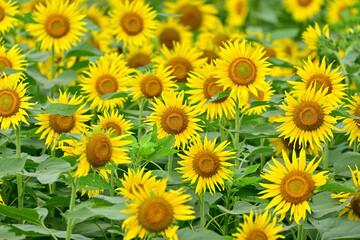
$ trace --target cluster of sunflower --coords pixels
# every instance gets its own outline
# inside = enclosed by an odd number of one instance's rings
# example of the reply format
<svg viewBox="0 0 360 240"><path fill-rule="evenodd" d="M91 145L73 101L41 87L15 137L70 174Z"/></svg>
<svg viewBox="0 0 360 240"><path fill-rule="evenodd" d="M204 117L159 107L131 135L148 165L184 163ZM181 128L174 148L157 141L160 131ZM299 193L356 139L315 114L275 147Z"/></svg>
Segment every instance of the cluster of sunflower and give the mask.
<svg viewBox="0 0 360 240"><path fill-rule="evenodd" d="M16 131L18 155L20 159L20 123L39 125L36 131L53 157L73 157L77 159L69 176L74 179L70 210L72 212L79 178L95 172L111 184L110 196L114 196L114 177L118 177L119 164L128 170L120 180L122 186L115 190L125 198L127 208L122 211L130 216L122 223L126 239L165 236L170 239L177 239L178 222L196 219L195 210L189 204L192 197L184 192L194 186L200 208L200 226L204 229L204 196L207 191L213 196L218 191L232 191L228 188L244 160L239 164L242 147L240 140L241 122L245 116L261 116L276 125L280 136L268 139L280 161L274 158L265 166L265 155L261 156L262 179L271 183L261 183L260 199L272 198L262 213L251 209L233 234L236 239L283 239L281 222L287 215L299 225L306 220L307 212L311 213L309 202L318 187L324 185L328 179L327 159L315 161L321 151L325 152L330 142L339 119L331 113L340 108L346 108L350 117L342 117L343 129L349 137L350 144L357 150L360 133L360 96L348 96L350 85L340 58L348 52L332 50L328 25L310 24L302 33L303 44L291 38L277 38L256 29L244 28L251 6L247 0L227 0L221 11L216 5L200 0L169 1L153 6L143 0L101 0L95 1L39 0L18 4L13 1L0 0L0 31L3 36L0 46L0 128L7 130L12 126ZM167 178L157 179L151 170L144 170L147 162L132 156L134 140L141 142L145 130L156 131L158 140L174 135L172 147L178 150L176 170L187 184L187 188L172 189ZM323 0L283 0L284 12L289 12L296 22L303 22L317 16L322 9ZM345 17L357 16L359 4L357 0L332 0L325 10L328 24L340 23ZM29 87L32 92L42 93L41 85L32 87L30 83L40 81L41 76L53 83L46 106L39 105L39 111L29 123L26 119L36 103L25 93ZM339 214L349 211L349 219L360 220L360 195L352 193L339 193L331 196L349 204ZM217 123L222 136L212 139L202 132L206 129L206 123ZM283 85L277 93L273 87L275 78L284 78L291 87L290 91ZM58 81L70 69L81 77L65 83ZM48 53L45 60L29 59L32 52L40 50ZM285 97L281 106L275 106L272 97L285 91ZM122 114L136 107L137 102L138 106L133 123ZM359 169L351 170L356 191L360 184ZM168 173L173 173L173 156L169 154ZM90 190L88 196L102 194L104 190ZM70 239L73 223L69 219L67 232ZM276 115L262 115L270 109L276 109ZM314 174L322 160L324 164L323 171ZM359 34L360 28L356 27L347 31ZM307 155L316 156L307 164ZM18 176L18 192L23 180ZM155 11L154 7L160 8L164 13ZM137 139L132 136L137 127ZM220 17L223 11L227 17ZM74 111L68 111L69 105Z"/></svg>

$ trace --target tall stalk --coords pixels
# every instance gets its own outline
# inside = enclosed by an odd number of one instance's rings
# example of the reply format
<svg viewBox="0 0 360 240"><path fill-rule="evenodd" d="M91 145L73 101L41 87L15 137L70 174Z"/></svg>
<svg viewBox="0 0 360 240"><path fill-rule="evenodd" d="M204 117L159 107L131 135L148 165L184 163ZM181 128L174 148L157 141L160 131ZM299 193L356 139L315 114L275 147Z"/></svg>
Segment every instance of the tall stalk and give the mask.
<svg viewBox="0 0 360 240"><path fill-rule="evenodd" d="M201 193L197 196L199 197L200 211L200 224L202 229L206 228L205 227L205 221L204 206L204 193Z"/></svg>
<svg viewBox="0 0 360 240"><path fill-rule="evenodd" d="M140 141L142 134L142 122L143 112L144 106L147 100L148 99L140 98L142 99L138 100L139 110L139 118L138 123L139 121L138 136L138 141Z"/></svg>
<svg viewBox="0 0 360 240"><path fill-rule="evenodd" d="M18 207L19 209L23 208L23 196L22 179L22 175L18 174L17 175L17 182L18 200ZM21 156L21 150L20 133L20 123L19 126L15 128L16 134L16 151L18 160L20 160Z"/></svg>
<svg viewBox="0 0 360 240"><path fill-rule="evenodd" d="M114 195L114 174L115 176L114 171L116 170L112 169L111 171L110 182L111 188L110 192L110 196L113 197ZM111 219L110 224L113 229L115 225L114 223L114 220L112 220ZM115 240L115 234L113 233L111 233L111 240Z"/></svg>
<svg viewBox="0 0 360 240"><path fill-rule="evenodd" d="M79 182L77 175L75 178L75 181L72 182L71 196L69 208L69 213L73 212L74 207L75 205L76 195L76 191L78 184L78 180ZM67 222L67 229L66 240L70 240L71 239L71 235L74 224L76 220L76 219L74 220L70 217Z"/></svg>
<svg viewBox="0 0 360 240"><path fill-rule="evenodd" d="M49 80L53 80L55 77L55 55L54 46L52 46L51 55L51 79ZM51 96L53 99L54 95L54 87L52 87L51 90Z"/></svg>

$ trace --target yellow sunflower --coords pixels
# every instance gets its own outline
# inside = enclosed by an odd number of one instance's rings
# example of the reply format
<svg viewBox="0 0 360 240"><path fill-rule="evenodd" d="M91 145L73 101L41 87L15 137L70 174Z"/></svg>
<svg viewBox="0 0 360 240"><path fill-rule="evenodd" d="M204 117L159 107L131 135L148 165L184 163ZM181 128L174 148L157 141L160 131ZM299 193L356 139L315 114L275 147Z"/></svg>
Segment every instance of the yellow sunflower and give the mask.
<svg viewBox="0 0 360 240"><path fill-rule="evenodd" d="M85 7L83 11L86 15L86 18L96 25L97 26L102 30L109 28L109 17L105 15L105 8L101 8L99 7L95 4L94 4L89 7Z"/></svg>
<svg viewBox="0 0 360 240"><path fill-rule="evenodd" d="M307 46L308 49L312 51L316 51L318 48L320 38L323 37L329 38L329 29L328 25L326 25L321 29L316 21L314 27L312 26L308 26L306 30L302 33L302 38Z"/></svg>
<svg viewBox="0 0 360 240"><path fill-rule="evenodd" d="M303 22L310 18L312 18L315 14L319 13L321 9L321 5L323 4L323 0L282 0L285 9L290 13L291 13L293 19L298 22Z"/></svg>
<svg viewBox="0 0 360 240"><path fill-rule="evenodd" d="M153 171L146 171L144 174L145 168L139 169L136 171L130 168L128 168L128 173L124 175L124 177L120 180L122 184L123 187L115 189L120 192L120 194L130 200L135 200L134 195L135 192L139 193L139 189L145 190L146 189L151 191L153 189L157 187L160 182L158 179L157 181L155 176L151 176L152 172Z"/></svg>
<svg viewBox="0 0 360 240"><path fill-rule="evenodd" d="M20 13L18 9L18 4L17 6L16 1L8 0L9 1L4 0L0 0L0 33L3 35L7 32L12 29L17 25L19 21L15 18L11 16L13 16Z"/></svg>
<svg viewBox="0 0 360 240"><path fill-rule="evenodd" d="M127 67L122 55L118 55L115 53L107 54L101 57L96 63L90 63L89 70L84 72L88 77L84 76L81 82L82 92L88 97L88 102L92 101L90 107L91 109L96 107L99 111L103 109L113 109L117 107L122 107L125 100L125 98L101 99L100 96L105 94L124 91L127 91L126 83L132 78L128 75L133 72Z"/></svg>
<svg viewBox="0 0 360 240"><path fill-rule="evenodd" d="M123 133L127 134L132 133L128 131L133 127L133 124L126 120L123 115L118 114L118 110L113 110L110 115L108 111L104 111L104 117L100 116L99 115L100 122L100 126L99 126L101 130L108 130L113 129L115 134L119 136L123 134Z"/></svg>
<svg viewBox="0 0 360 240"><path fill-rule="evenodd" d="M249 91L256 96L258 95L258 90L264 90L263 88L265 81L265 75L270 71L269 64L264 56L265 53L262 48L254 48L244 40L242 42L236 41L235 43L229 42L226 43L224 48L222 48L220 53L221 59L216 60L216 66L217 70L215 77L219 78L217 83L226 89L231 88L230 96L236 99L237 96L240 99L249 99Z"/></svg>
<svg viewBox="0 0 360 240"><path fill-rule="evenodd" d="M226 21L227 25L234 26L242 26L244 23L246 18L247 18L249 10L248 4L248 0L226 0L225 6L228 13L228 15Z"/></svg>
<svg viewBox="0 0 360 240"><path fill-rule="evenodd" d="M26 57L22 54L21 53L21 49L17 47L19 46L17 44L7 51L6 47L4 45L0 45L0 72L4 71L6 67L7 68L11 68L15 70L17 70L24 71L27 64L27 61L22 58ZM14 73L7 76L9 78L18 79L22 77L24 75L21 73ZM0 81L4 79L3 78L0 74Z"/></svg>
<svg viewBox="0 0 360 240"><path fill-rule="evenodd" d="M187 27L179 23L179 20L174 18L167 18L167 22L161 22L158 27L157 30L156 34L158 42L159 42L159 46L163 46L164 45L169 49L173 49L174 47L174 42L177 42L183 44L191 44L193 35L192 34Z"/></svg>
<svg viewBox="0 0 360 240"><path fill-rule="evenodd" d="M306 147L301 146L298 144L290 143L288 138L269 138L269 146L273 146L275 147L274 151L276 156L279 157L283 156L282 155L282 150L283 152L284 150L288 157L289 156L291 152L295 151L297 152ZM314 145L314 149L309 145L307 145L306 150L307 155L318 156L318 154L321 150L318 146Z"/></svg>
<svg viewBox="0 0 360 240"><path fill-rule="evenodd" d="M297 73L301 78L301 82L287 81L293 85L293 89L290 93L295 97L298 97L305 92L308 88L312 88L325 90L326 94L326 98L331 105L337 105L341 103L341 99L346 95L344 91L346 88L346 84L340 83L344 80L344 76L341 75L340 66L339 66L332 70L331 69L333 63L326 67L325 57L321 60L321 64L314 64L310 58L308 58L308 62L304 61L304 65L303 68L297 67Z"/></svg>
<svg viewBox="0 0 360 240"><path fill-rule="evenodd" d="M281 107L285 112L285 116L275 120L278 122L283 122L277 129L282 132L278 137L290 138L290 143L301 144L305 141L305 148L309 143L312 149L314 148L314 144L321 148L320 141L325 142L325 138L329 139L333 136L332 129L336 129L332 124L336 124L336 119L328 114L337 107L335 107L329 104L326 95L326 91L321 90L317 91L313 88L308 88L305 93L300 96L298 100L286 93L285 103Z"/></svg>
<svg viewBox="0 0 360 240"><path fill-rule="evenodd" d="M230 97L224 97L209 103L205 103L213 96L222 92L224 92L224 88L216 83L218 79L214 77L216 69L213 63L209 64L205 64L203 67L199 68L189 76L187 85L190 89L186 92L191 95L189 97L189 102L192 104L196 104L203 107L201 107L202 112L206 112L206 118L212 120L216 118L220 118L233 119L235 114L235 101Z"/></svg>
<svg viewBox="0 0 360 240"><path fill-rule="evenodd" d="M87 175L92 168L100 168L112 162L116 164L122 164L131 163L130 159L127 154L129 150L122 147L131 143L132 141L122 139L128 135L124 135L111 137L112 129L111 131L103 132L104 131L85 132L85 135L82 135L80 142L73 142L72 146L67 146L61 147L65 153L65 155L72 155L79 156L79 160L80 162L74 175L79 177Z"/></svg>
<svg viewBox="0 0 360 240"><path fill-rule="evenodd" d="M200 195L208 189L212 195L215 193L215 187L219 189L224 189L224 180L232 181L232 177L230 176L233 172L227 168L234 165L227 161L234 158L235 151L226 151L224 150L230 143L226 141L223 142L215 148L216 139L212 142L205 137L203 145L200 138L195 139L192 145L190 145L188 150L184 150L184 154L177 154L182 160L178 162L181 166L181 167L177 169L184 179L184 181L191 181L191 185L197 181L195 193Z"/></svg>
<svg viewBox="0 0 360 240"><path fill-rule="evenodd" d="M19 122L21 121L29 125L25 117L29 114L24 110L29 109L33 109L30 107L36 103L26 102L32 97L25 96L26 91L27 87L27 84L16 80L17 79L11 79L4 75L3 74L4 81L0 82L0 117L1 129L9 129L11 123L14 128L19 127Z"/></svg>
<svg viewBox="0 0 360 240"><path fill-rule="evenodd" d="M285 151L283 152L282 156L284 160L285 166L275 159L271 158L275 165L268 164L271 170L265 169L266 173L262 173L261 177L272 183L260 183L260 185L267 189L260 192L259 194L264 194L258 198L262 198L261 199L274 197L265 209L269 209L275 207L274 212L277 214L281 214L281 219L283 219L286 213L290 210L290 220L294 217L295 222L299 224L300 219L306 220L306 211L311 212L308 201L313 195L315 188L324 185L327 179L327 171L322 171L316 174L312 174L318 166L322 159L316 162L314 157L306 167L306 155L305 150L301 149L300 153L298 158L293 150L292 159L291 163Z"/></svg>
<svg viewBox="0 0 360 240"><path fill-rule="evenodd" d="M174 80L177 82L187 82L187 78L190 72L196 68L202 66L206 62L206 58L200 58L202 54L201 52L191 45L187 45L183 44L175 43L174 49L170 50L165 46L162 48L161 53L164 56L159 56L153 60L157 63L160 63L165 60L166 63L165 66L171 66L172 70L173 70L172 74L175 78Z"/></svg>
<svg viewBox="0 0 360 240"><path fill-rule="evenodd" d="M154 49L154 45L149 41L146 42L146 43L140 46L134 45L129 45L127 51L126 56L126 60L127 64L130 68L134 68L143 67L153 62L153 60L155 56Z"/></svg>
<svg viewBox="0 0 360 240"><path fill-rule="evenodd" d="M171 240L178 240L176 232L179 227L174 223L177 221L183 221L195 219L193 208L191 206L183 204L191 199L189 194L184 194L184 189L172 190L166 192L167 180L161 180L155 188L151 189L147 188L138 188L138 192L135 191L132 198L133 202L127 204L128 209L122 210L122 212L131 215L123 223L122 228L124 228L126 232L124 240L132 239L138 236L139 238L144 239L146 235L151 233L160 234Z"/></svg>
<svg viewBox="0 0 360 240"><path fill-rule="evenodd" d="M338 194L332 194L331 197L334 198L342 198L338 200L342 203L346 202L350 197L353 197L343 210L342 209L339 213L339 217L348 212L349 212L348 217L349 220L360 220L360 194L359 192L355 193L349 193L342 192ZM354 187L355 190L360 190L360 171L359 171L357 166L355 164L356 170L353 170L348 166L352 174L352 179L355 186Z"/></svg>
<svg viewBox="0 0 360 240"><path fill-rule="evenodd" d="M282 229L282 225L275 226L276 224L276 217L272 218L268 211L262 214L255 212L255 220L254 215L252 208L249 215L244 215L244 223L239 224L240 227L236 229L237 233L233 234L234 238L238 240L276 240L282 238L286 238L283 236L278 234Z"/></svg>
<svg viewBox="0 0 360 240"><path fill-rule="evenodd" d="M355 140L360 138L360 119L345 118L343 121L344 126L343 130L347 130L346 136L347 135L349 135L350 145L350 147ZM353 96L352 99L353 100L349 99L350 104L349 104L345 106L350 109L346 111L348 112L348 113L355 116L360 117L360 97L358 96Z"/></svg>
<svg viewBox="0 0 360 240"><path fill-rule="evenodd" d="M157 28L156 13L151 7L142 0L137 1L125 1L123 4L119 2L119 7L115 8L115 10L110 13L110 23L112 26L117 41L123 41L125 45L142 45L148 39L153 37Z"/></svg>
<svg viewBox="0 0 360 240"><path fill-rule="evenodd" d="M20 4L20 8L22 13L30 13L35 11L37 7L38 3L39 4L45 5L46 0L31 0L33 1L25 2L24 2Z"/></svg>
<svg viewBox="0 0 360 240"><path fill-rule="evenodd" d="M155 111L148 117L147 124L152 125L157 124L158 130L158 138L160 139L170 135L175 135L175 140L174 147L181 147L179 146L185 147L188 143L188 141L199 137L198 131L202 131L202 128L196 123L200 121L200 119L196 118L198 111L195 106L190 106L184 103L184 93L183 91L179 93L172 91L168 93L162 94L162 100L155 97L153 102L150 103L154 106L149 108Z"/></svg>
<svg viewBox="0 0 360 240"><path fill-rule="evenodd" d="M50 50L54 47L55 52L59 52L70 50L71 45L75 45L81 40L80 36L84 35L85 29L85 22L81 21L86 15L81 14L77 4L66 1L56 1L48 0L43 4L38 4L36 10L33 14L33 18L36 23L30 23L27 27L28 32L35 37L36 41L41 42L41 50Z"/></svg>
<svg viewBox="0 0 360 240"><path fill-rule="evenodd" d="M164 62L163 62L155 66L154 71L145 73L144 74L140 73L136 76L135 80L130 83L129 82L131 94L133 95L133 100L136 100L142 97L145 97L151 99L155 97L160 97L162 93L165 93L177 89L178 87L174 81L172 81L173 78L171 68L170 66L166 67L164 66Z"/></svg>
<svg viewBox="0 0 360 240"><path fill-rule="evenodd" d="M171 2L169 1L165 2L165 8L166 6L165 12L173 14L177 14L181 15L179 18L181 24L189 27L193 31L197 30L214 29L214 23L219 22L219 19L215 16L218 12L214 4L206 4L204 0L178 0L180 1Z"/></svg>
<svg viewBox="0 0 360 240"><path fill-rule="evenodd" d="M246 114L249 115L254 114L258 115L267 110L270 106L271 105L263 105L250 108L251 105L250 100L255 99L253 100L260 101L269 101L271 97L274 93L275 91L271 89L271 84L268 82L264 82L263 89L264 90L261 90L257 89L258 94L256 96L249 91L247 101L245 100L240 101L240 106L242 107L242 111L246 111Z"/></svg>
<svg viewBox="0 0 360 240"><path fill-rule="evenodd" d="M351 15L357 15L359 11L354 5L358 3L358 0L333 0L328 4L327 5L327 12L326 17L327 21L329 24L333 24L339 22L343 20L343 18L341 14L343 10L348 9Z"/></svg>
<svg viewBox="0 0 360 240"><path fill-rule="evenodd" d="M40 126L36 133L41 133L40 139L46 138L45 144L48 148L52 143L52 150L54 150L58 143L57 138L61 136L61 134L66 133L83 133L89 127L84 123L91 120L91 115L84 115L88 111L83 109L87 104L82 104L79 108L73 115L67 116L63 115L47 114L40 114L34 118L41 122L35 124ZM70 93L63 93L60 91L59 99L50 100L52 99L48 98L50 103L59 103L71 105L78 105L83 103L83 97L74 95L71 99L70 97Z"/></svg>

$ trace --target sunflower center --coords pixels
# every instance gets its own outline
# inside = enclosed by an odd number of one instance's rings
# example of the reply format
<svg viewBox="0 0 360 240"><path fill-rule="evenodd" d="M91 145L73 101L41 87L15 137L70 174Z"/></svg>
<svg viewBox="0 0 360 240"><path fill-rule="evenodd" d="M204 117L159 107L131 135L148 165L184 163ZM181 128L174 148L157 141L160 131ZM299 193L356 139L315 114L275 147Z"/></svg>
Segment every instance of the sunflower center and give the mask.
<svg viewBox="0 0 360 240"><path fill-rule="evenodd" d="M224 34L218 34L213 40L213 41L216 45L220 47L224 47L224 42L225 42L230 39L228 35Z"/></svg>
<svg viewBox="0 0 360 240"><path fill-rule="evenodd" d="M86 18L88 19L94 24L98 26L100 26L99 21L95 16L91 15L87 15Z"/></svg>
<svg viewBox="0 0 360 240"><path fill-rule="evenodd" d="M273 48L269 47L265 47L264 50L265 48L265 53L264 57L268 57L270 60L270 58L274 58L276 57L276 53Z"/></svg>
<svg viewBox="0 0 360 240"><path fill-rule="evenodd" d="M319 89L324 89L328 87L327 94L331 93L332 91L332 85L330 80L329 79L329 78L322 74L316 74L312 76L311 77L308 81L306 85L306 88L308 88L312 86L317 90L315 91L321 90Z"/></svg>
<svg viewBox="0 0 360 240"><path fill-rule="evenodd" d="M249 234L248 232L248 237L247 235L246 240L266 240L268 239L266 233L265 235L264 231L257 229L253 229Z"/></svg>
<svg viewBox="0 0 360 240"><path fill-rule="evenodd" d="M187 4L189 5L185 5L180 8L177 13L181 15L180 20L180 21L182 24L190 27L190 30L196 30L200 28L202 24L203 18L202 14L198 7L193 5Z"/></svg>
<svg viewBox="0 0 360 240"><path fill-rule="evenodd" d="M249 59L241 57L236 59L230 64L229 69L229 76L230 78L235 84L240 85L248 85L254 82L256 77L256 67L253 62Z"/></svg>
<svg viewBox="0 0 360 240"><path fill-rule="evenodd" d="M107 130L111 129L115 130L114 133L119 136L122 135L122 130L121 128L117 123L113 122L107 122L102 126L102 130Z"/></svg>
<svg viewBox="0 0 360 240"><path fill-rule="evenodd" d="M193 167L196 173L200 176L206 178L211 177L218 173L219 167L220 169L220 164L219 157L214 153L208 150L203 150L203 151L196 154L193 161Z"/></svg>
<svg viewBox="0 0 360 240"><path fill-rule="evenodd" d="M257 101L263 101L265 96L264 92L258 89L257 90L257 96L256 96L250 91L248 91L249 99L249 100L253 98L254 99Z"/></svg>
<svg viewBox="0 0 360 240"><path fill-rule="evenodd" d="M65 16L58 14L53 14L48 17L45 23L45 29L48 35L49 35L54 38L60 38L64 36L68 33L70 29L70 25L68 20Z"/></svg>
<svg viewBox="0 0 360 240"><path fill-rule="evenodd" d="M147 54L141 53L137 53L129 59L128 60L128 66L132 68L136 68L145 66L151 63L151 59Z"/></svg>
<svg viewBox="0 0 360 240"><path fill-rule="evenodd" d="M360 218L360 194L356 194L358 195L355 195L352 199L350 203L351 208L356 216Z"/></svg>
<svg viewBox="0 0 360 240"><path fill-rule="evenodd" d="M218 85L216 82L218 79L211 76L205 81L203 89L204 93L204 94L207 99L211 99L211 97L224 91L223 87ZM213 101L215 103L220 103L225 101L228 97L224 97L217 100Z"/></svg>
<svg viewBox="0 0 360 240"><path fill-rule="evenodd" d="M162 93L163 87L161 82L157 76L155 75L149 75L145 76L141 83L141 90L144 95L148 98L158 97Z"/></svg>
<svg viewBox="0 0 360 240"><path fill-rule="evenodd" d="M324 114L323 110L319 104L315 102L309 102L311 101L307 102L303 102L298 105L294 110L293 115L293 120L297 127L298 127L303 130L308 131L316 130L317 129L323 124L324 120Z"/></svg>
<svg viewBox="0 0 360 240"><path fill-rule="evenodd" d="M6 57L0 56L0 71L2 71L6 68L12 68L12 64L10 60Z"/></svg>
<svg viewBox="0 0 360 240"><path fill-rule="evenodd" d="M162 127L166 133L171 134L179 134L181 133L187 128L188 124L188 117L184 110L177 108L168 108L163 114L161 120Z"/></svg>
<svg viewBox="0 0 360 240"><path fill-rule="evenodd" d="M238 1L236 5L236 10L238 15L241 15L242 12L244 7L244 3L242 1Z"/></svg>
<svg viewBox="0 0 360 240"><path fill-rule="evenodd" d="M51 114L49 118L49 124L50 126L55 132L60 134L69 132L74 128L76 120L74 116L67 116L57 115Z"/></svg>
<svg viewBox="0 0 360 240"><path fill-rule="evenodd" d="M106 134L101 132L96 132L98 133L95 133L90 137L86 146L86 151L87 159L90 164L95 167L101 167L105 165L110 161L112 154L112 146L111 142L109 138Z"/></svg>
<svg viewBox="0 0 360 240"><path fill-rule="evenodd" d="M280 185L280 191L283 198L288 202L295 204L301 203L307 200L312 197L315 187L314 182L312 178L309 174L302 170L292 170L285 175Z"/></svg>
<svg viewBox="0 0 360 240"><path fill-rule="evenodd" d="M358 117L360 117L360 105L358 106L357 107L354 112L354 115ZM353 119L359 124L360 124L360 119Z"/></svg>
<svg viewBox="0 0 360 240"><path fill-rule="evenodd" d="M11 89L4 89L0 91L0 117L10 117L16 114L19 110L21 102L19 95L15 90Z"/></svg>
<svg viewBox="0 0 360 240"><path fill-rule="evenodd" d="M159 37L159 38L161 45L165 44L165 45L168 49L172 49L174 47L174 43L172 42L180 42L180 35L179 33L176 29L172 28L165 28L161 33Z"/></svg>
<svg viewBox="0 0 360 240"><path fill-rule="evenodd" d="M1 6L0 9L0 20L1 22L4 18L5 17L4 10Z"/></svg>
<svg viewBox="0 0 360 240"><path fill-rule="evenodd" d="M121 20L121 25L123 29L128 35L133 36L137 35L138 34L143 31L143 20L138 14L134 13L128 13L124 15Z"/></svg>
<svg viewBox="0 0 360 240"><path fill-rule="evenodd" d="M219 57L217 53L215 51L211 50L203 50L203 55L199 58L207 58L207 63L210 64L213 62L211 61L219 58Z"/></svg>
<svg viewBox="0 0 360 240"><path fill-rule="evenodd" d="M139 208L139 214L138 219L140 224L147 230L151 232L159 232L163 231L169 227L173 219L173 211L172 207L169 202L161 197L153 196L142 203Z"/></svg>
<svg viewBox="0 0 360 240"><path fill-rule="evenodd" d="M96 82L96 89L99 94L102 95L104 94L116 92L118 88L118 84L116 80L113 76L109 75L102 75L104 76L99 77Z"/></svg>
<svg viewBox="0 0 360 240"><path fill-rule="evenodd" d="M176 82L187 82L186 77L187 79L188 73L192 70L192 66L188 60L184 58L180 57L176 57L167 62L167 66L171 66L172 70L173 70L172 75L175 76L176 80Z"/></svg>
<svg viewBox="0 0 360 240"><path fill-rule="evenodd" d="M313 1L311 0L298 0L299 5L303 6L307 6Z"/></svg>

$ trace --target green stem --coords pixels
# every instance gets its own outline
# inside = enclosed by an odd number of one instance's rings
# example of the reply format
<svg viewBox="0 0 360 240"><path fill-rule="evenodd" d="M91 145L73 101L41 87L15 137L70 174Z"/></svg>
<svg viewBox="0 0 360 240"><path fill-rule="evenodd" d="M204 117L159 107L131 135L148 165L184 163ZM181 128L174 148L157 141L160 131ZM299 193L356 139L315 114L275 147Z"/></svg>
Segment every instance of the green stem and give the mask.
<svg viewBox="0 0 360 240"><path fill-rule="evenodd" d="M223 213L221 214L220 214L212 218L211 218L210 222L209 220L205 227L206 230L214 220L215 222L216 219L225 215L229 213ZM210 214L209 216L211 217Z"/></svg>
<svg viewBox="0 0 360 240"><path fill-rule="evenodd" d="M139 119L138 123L139 121L138 134L138 141L140 141L142 134L142 127L141 129L142 125L143 110L146 100L147 99L140 98L142 99L138 100L139 108Z"/></svg>
<svg viewBox="0 0 360 240"><path fill-rule="evenodd" d="M78 178L76 175L74 183L73 181L73 184L71 192L71 196L69 209L69 213L71 213L73 211L75 204L76 196L76 192L78 184ZM71 239L71 235L73 226L72 218L69 218L67 222L67 229L66 240L70 240Z"/></svg>
<svg viewBox="0 0 360 240"><path fill-rule="evenodd" d="M266 162L264 161L266 161L265 157L265 153L264 152L260 154L261 158L261 166L260 170L262 171L263 168ZM260 140L260 146L263 147L265 142L265 138L263 137L261 137ZM261 121L262 124L264 122L262 118Z"/></svg>
<svg viewBox="0 0 360 240"><path fill-rule="evenodd" d="M302 240L302 237L303 227L301 223L298 227L297 240Z"/></svg>
<svg viewBox="0 0 360 240"><path fill-rule="evenodd" d="M205 227L205 222L204 207L204 193L201 193L197 196L199 197L200 211L200 224L202 229L206 228Z"/></svg>
<svg viewBox="0 0 360 240"><path fill-rule="evenodd" d="M348 87L347 92L348 92L348 96L350 96L351 95L350 90L350 79L349 79L347 71L344 64L343 63L341 56L339 55L337 51L333 50L332 52L335 56L337 60L339 63L341 69L345 77L345 81Z"/></svg>
<svg viewBox="0 0 360 240"><path fill-rule="evenodd" d="M168 161L168 172L171 173L172 171L172 166L173 158L173 154L171 154L170 156L169 154Z"/></svg>
<svg viewBox="0 0 360 240"><path fill-rule="evenodd" d="M325 144L325 145L323 153L323 160L322 158L323 164L323 168L324 170L328 169L328 145L326 141Z"/></svg>
<svg viewBox="0 0 360 240"><path fill-rule="evenodd" d="M238 97L236 97L235 112L235 138L233 143L234 149L237 153L238 149L239 139L241 120L240 119L240 114L239 101ZM236 157L235 164L235 170L238 167L239 163L238 157L237 159Z"/></svg>
<svg viewBox="0 0 360 240"><path fill-rule="evenodd" d="M224 120L220 119L219 120L219 124L220 134L220 138L221 142L224 142L225 140L225 135L224 130L222 124L223 126L222 121Z"/></svg>
<svg viewBox="0 0 360 240"><path fill-rule="evenodd" d="M57 240L57 237L45 226L43 222L42 221L41 225L52 237L53 239Z"/></svg>
<svg viewBox="0 0 360 240"><path fill-rule="evenodd" d="M22 179L22 175L18 174L17 175L17 181L18 199L18 207L19 209L23 208L23 196ZM16 126L16 149L17 157L20 161L21 155L21 150L20 133L20 124L17 128Z"/></svg>
<svg viewBox="0 0 360 240"><path fill-rule="evenodd" d="M116 170L111 170L110 183L111 186L110 195L112 198L114 195L114 171ZM111 228L114 228L115 224L114 225L114 220L111 220L110 222ZM111 240L115 240L115 234L113 233L111 233Z"/></svg>
<svg viewBox="0 0 360 240"><path fill-rule="evenodd" d="M356 138L354 142L354 150L353 148L354 152L358 152L358 139Z"/></svg>
<svg viewBox="0 0 360 240"><path fill-rule="evenodd" d="M53 80L55 77L55 54L54 47L53 45L51 52L51 79L49 80ZM52 87L51 90L51 96L53 99L54 95L54 87Z"/></svg>

